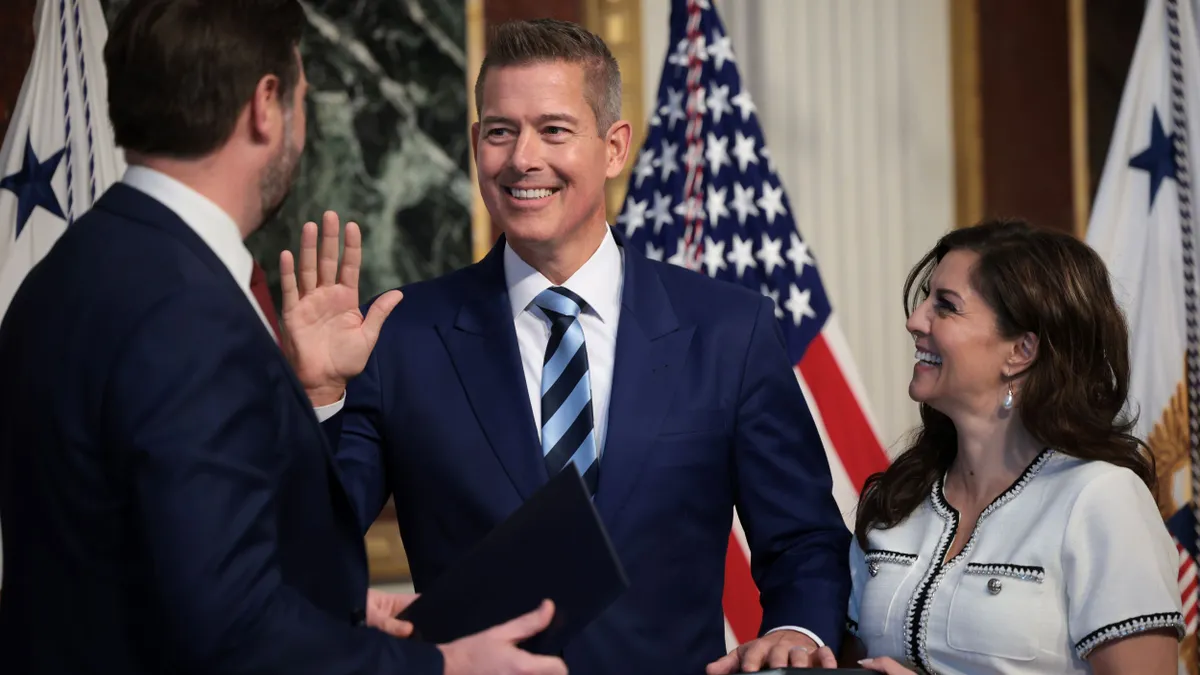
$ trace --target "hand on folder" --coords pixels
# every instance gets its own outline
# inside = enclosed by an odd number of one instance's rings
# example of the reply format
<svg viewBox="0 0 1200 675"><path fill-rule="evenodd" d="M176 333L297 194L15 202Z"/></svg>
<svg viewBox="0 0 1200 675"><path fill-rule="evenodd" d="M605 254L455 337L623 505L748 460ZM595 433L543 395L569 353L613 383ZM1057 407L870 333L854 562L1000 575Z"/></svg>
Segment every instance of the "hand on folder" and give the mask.
<svg viewBox="0 0 1200 675"><path fill-rule="evenodd" d="M445 662L444 675L472 675L484 673L491 675L566 675L567 667L561 658L532 654L521 649L516 645L547 629L555 613L552 601L546 600L535 610L487 630L438 646L443 653Z"/></svg>

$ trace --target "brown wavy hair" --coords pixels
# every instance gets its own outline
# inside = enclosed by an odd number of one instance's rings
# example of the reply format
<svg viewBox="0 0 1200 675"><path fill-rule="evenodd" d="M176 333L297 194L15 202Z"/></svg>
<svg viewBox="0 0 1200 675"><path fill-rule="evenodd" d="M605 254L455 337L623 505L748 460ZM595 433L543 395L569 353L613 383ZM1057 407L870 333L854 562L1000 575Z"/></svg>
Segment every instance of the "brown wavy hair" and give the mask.
<svg viewBox="0 0 1200 675"><path fill-rule="evenodd" d="M1023 220L992 220L948 233L911 269L902 292L906 316L928 296L930 279L940 260L951 250L969 250L980 256L971 271L971 285L996 313L998 333L1010 340L1030 331L1040 338L1036 359L1019 377L1025 378L1014 404L1027 431L1041 444L1080 459L1105 461L1132 470L1155 492L1154 461L1148 446L1130 433L1137 419L1125 409L1129 385L1129 339L1126 321L1116 302L1104 262L1090 247L1072 236L1033 227ZM920 404L921 424L912 433L910 445L885 471L868 477L860 496L854 533L865 549L868 530L892 528L910 515L930 493L957 455L957 432L950 418L926 404Z"/></svg>

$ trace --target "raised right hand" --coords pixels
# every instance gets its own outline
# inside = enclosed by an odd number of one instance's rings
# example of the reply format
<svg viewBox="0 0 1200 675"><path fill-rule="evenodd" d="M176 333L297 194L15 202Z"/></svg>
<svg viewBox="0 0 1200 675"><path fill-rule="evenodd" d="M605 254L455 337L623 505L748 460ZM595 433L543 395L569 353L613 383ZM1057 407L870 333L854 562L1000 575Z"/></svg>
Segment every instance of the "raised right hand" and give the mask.
<svg viewBox="0 0 1200 675"><path fill-rule="evenodd" d="M532 654L517 647L518 643L541 632L549 625L554 613L553 603L546 599L538 609L487 630L439 646L444 655L445 675L566 675L568 671L564 662L559 658Z"/></svg>
<svg viewBox="0 0 1200 675"><path fill-rule="evenodd" d="M399 290L388 291L376 299L364 317L361 311L358 285L362 258L362 235L357 223L348 222L345 231L345 246L339 275L339 219L334 211L325 211L320 235L321 245L318 253L318 228L314 222L305 223L302 231L298 276L291 252L286 250L280 253L280 271L282 296L283 350L315 407L335 402L340 398L347 382L362 371L375 345L384 321L404 296Z"/></svg>

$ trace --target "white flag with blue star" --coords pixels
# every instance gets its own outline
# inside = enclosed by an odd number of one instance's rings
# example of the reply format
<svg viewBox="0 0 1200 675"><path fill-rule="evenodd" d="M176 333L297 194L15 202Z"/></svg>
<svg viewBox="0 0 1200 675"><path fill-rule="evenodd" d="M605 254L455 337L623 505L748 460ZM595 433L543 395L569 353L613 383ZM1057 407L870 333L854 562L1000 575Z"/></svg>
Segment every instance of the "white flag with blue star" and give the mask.
<svg viewBox="0 0 1200 675"><path fill-rule="evenodd" d="M1200 441L1200 331L1196 273L1200 254L1194 209L1199 197L1194 169L1200 154L1200 56L1197 45L1196 0L1149 0L1147 6L1088 229L1087 240L1104 258L1131 331L1131 408L1140 415L1135 433L1151 445L1158 467L1161 512L1180 548L1180 591L1189 634L1183 644L1181 672L1196 673L1196 558L1198 537L1196 509L1200 476L1192 476Z"/></svg>
<svg viewBox="0 0 1200 675"><path fill-rule="evenodd" d="M39 0L35 14L36 43L31 61L0 151L0 318L5 313L14 294L30 268L42 258L71 223L89 209L96 198L123 174L125 163L115 144L108 116L107 83L102 53L107 36L106 21L98 0Z"/></svg>

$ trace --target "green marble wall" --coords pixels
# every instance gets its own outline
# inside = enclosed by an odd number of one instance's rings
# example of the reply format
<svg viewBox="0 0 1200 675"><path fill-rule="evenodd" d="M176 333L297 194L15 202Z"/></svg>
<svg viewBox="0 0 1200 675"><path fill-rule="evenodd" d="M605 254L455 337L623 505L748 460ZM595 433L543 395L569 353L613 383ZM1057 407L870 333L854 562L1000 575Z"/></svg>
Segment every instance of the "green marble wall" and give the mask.
<svg viewBox="0 0 1200 675"><path fill-rule="evenodd" d="M360 281L362 301L389 288L443 273L471 263L471 210L473 191L469 170L470 153L465 78L465 8L462 0L301 0L310 21L302 50L310 86L306 148L296 186L279 214L246 242L267 271L278 301L278 254L283 248L298 249L300 228L308 219L318 222L325 209L337 210L344 223L354 219L364 231L364 266ZM100 0L110 21L129 0Z"/></svg>

